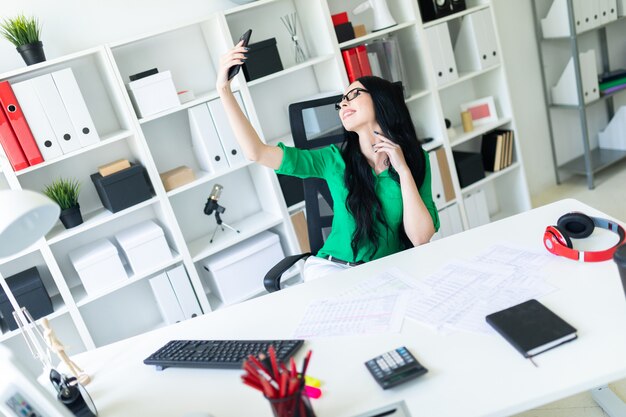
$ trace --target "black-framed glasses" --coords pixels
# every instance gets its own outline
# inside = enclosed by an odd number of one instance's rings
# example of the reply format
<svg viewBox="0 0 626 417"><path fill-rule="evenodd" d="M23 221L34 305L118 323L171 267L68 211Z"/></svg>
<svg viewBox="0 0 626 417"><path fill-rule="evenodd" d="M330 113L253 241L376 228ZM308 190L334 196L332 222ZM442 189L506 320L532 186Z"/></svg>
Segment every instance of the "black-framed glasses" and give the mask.
<svg viewBox="0 0 626 417"><path fill-rule="evenodd" d="M341 104L344 100L348 101L348 102L353 100L358 97L361 93L369 93L369 91L365 89L357 87L349 91L344 95L341 98L339 102L335 103L335 110L339 111L340 109L341 111Z"/></svg>

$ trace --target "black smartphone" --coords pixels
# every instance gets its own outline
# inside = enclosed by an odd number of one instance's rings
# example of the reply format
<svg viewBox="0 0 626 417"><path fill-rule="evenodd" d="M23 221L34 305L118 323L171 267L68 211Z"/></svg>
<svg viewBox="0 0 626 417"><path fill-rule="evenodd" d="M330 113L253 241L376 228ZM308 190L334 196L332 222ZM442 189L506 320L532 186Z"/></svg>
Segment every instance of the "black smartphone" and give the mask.
<svg viewBox="0 0 626 417"><path fill-rule="evenodd" d="M251 35L252 31L253 30L249 29L242 35L237 43L238 45L242 40L243 42L242 46L247 46L249 42ZM228 80L230 80L235 76L237 75L240 69L241 65L235 65L231 67L230 67L228 71Z"/></svg>

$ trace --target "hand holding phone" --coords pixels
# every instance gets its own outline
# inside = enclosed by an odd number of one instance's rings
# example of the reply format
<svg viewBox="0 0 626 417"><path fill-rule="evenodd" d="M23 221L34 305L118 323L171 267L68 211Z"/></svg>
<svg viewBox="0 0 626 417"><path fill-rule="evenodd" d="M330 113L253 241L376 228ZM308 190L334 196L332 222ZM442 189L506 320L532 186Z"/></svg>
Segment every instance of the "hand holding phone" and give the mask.
<svg viewBox="0 0 626 417"><path fill-rule="evenodd" d="M253 30L249 29L242 35L237 43L238 44L243 41L242 46L246 47L248 45L251 35L252 31ZM234 65L228 69L228 80L230 80L238 74L241 66L240 64L236 65Z"/></svg>

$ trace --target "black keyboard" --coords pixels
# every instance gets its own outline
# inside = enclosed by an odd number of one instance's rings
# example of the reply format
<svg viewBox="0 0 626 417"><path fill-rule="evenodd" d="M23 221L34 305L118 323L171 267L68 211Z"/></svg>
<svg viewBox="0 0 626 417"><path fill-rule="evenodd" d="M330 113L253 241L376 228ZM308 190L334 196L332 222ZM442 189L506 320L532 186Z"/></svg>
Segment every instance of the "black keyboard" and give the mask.
<svg viewBox="0 0 626 417"><path fill-rule="evenodd" d="M170 367L211 368L234 369L242 369L243 361L250 355L256 356L261 353L267 354L269 347L273 345L279 361L285 361L295 353L303 344L304 340L175 340L168 343L143 361L147 365L155 365L158 371Z"/></svg>

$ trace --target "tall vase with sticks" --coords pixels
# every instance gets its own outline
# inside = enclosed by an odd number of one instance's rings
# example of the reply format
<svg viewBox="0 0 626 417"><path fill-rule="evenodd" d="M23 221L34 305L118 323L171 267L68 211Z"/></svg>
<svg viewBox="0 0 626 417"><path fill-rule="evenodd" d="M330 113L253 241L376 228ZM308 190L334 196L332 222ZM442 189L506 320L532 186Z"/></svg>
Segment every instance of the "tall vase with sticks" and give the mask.
<svg viewBox="0 0 626 417"><path fill-rule="evenodd" d="M300 63L304 62L307 58L305 53L300 43L297 33L297 14L294 12L281 17L281 21L291 36L294 45L295 51L294 49L295 59L296 63Z"/></svg>

